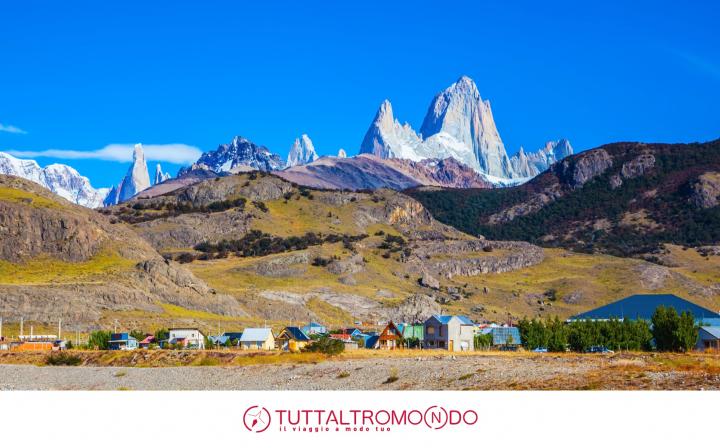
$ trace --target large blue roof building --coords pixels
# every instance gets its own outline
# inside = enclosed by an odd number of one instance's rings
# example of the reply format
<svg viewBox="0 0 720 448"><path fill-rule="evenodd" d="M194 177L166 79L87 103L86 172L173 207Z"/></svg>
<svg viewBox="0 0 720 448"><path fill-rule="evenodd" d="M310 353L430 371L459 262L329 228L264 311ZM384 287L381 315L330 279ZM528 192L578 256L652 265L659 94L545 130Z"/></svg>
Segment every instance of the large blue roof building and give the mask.
<svg viewBox="0 0 720 448"><path fill-rule="evenodd" d="M684 312L690 312L699 323L712 324L720 323L720 314L672 294L636 294L572 317L567 321L586 320L608 320L612 319L651 320L653 314L658 306L672 307L680 314Z"/></svg>

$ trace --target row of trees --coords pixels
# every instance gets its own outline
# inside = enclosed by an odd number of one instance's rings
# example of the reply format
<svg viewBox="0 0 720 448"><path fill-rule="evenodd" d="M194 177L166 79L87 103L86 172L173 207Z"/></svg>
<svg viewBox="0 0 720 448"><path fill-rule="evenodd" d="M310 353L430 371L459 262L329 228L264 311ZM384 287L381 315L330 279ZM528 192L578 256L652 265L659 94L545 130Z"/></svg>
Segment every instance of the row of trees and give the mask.
<svg viewBox="0 0 720 448"><path fill-rule="evenodd" d="M692 313L684 312L680 316L674 308L661 306L655 310L650 323L643 320L623 320L613 319L602 321L585 320L565 323L557 317L544 321L536 319L524 319L518 323L523 346L528 349L545 348L553 352L562 352L568 350L585 353L595 346L602 346L612 350L650 351L654 348L659 351L675 351L682 352L690 350L696 343L698 335L698 328Z"/></svg>

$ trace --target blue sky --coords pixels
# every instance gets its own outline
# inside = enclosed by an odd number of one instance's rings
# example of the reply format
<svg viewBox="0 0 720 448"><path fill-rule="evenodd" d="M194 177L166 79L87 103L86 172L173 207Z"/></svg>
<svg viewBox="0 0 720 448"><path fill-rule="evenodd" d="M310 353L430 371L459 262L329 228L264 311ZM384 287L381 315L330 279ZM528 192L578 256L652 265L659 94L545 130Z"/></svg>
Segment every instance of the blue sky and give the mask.
<svg viewBox="0 0 720 448"><path fill-rule="evenodd" d="M334 154L341 146L354 155L382 99L391 99L397 117L418 129L433 96L464 74L474 78L483 97L491 101L499 131L511 155L521 146L532 151L548 140L567 136L578 150L620 140L682 142L720 138L720 31L720 2L551 2L392 2L384 1L162 2L4 1L0 11L0 149L41 154L48 150L81 151L36 158L43 165L54 162L68 163L90 178L95 187L117 183L128 167L127 161L98 160L92 152L105 148L104 158L118 157L108 145L142 143L157 145L181 144L208 151L240 134L285 156L295 137L308 132L320 154ZM187 147L156 146L151 158L178 162ZM162 162L174 174L181 164Z"/></svg>

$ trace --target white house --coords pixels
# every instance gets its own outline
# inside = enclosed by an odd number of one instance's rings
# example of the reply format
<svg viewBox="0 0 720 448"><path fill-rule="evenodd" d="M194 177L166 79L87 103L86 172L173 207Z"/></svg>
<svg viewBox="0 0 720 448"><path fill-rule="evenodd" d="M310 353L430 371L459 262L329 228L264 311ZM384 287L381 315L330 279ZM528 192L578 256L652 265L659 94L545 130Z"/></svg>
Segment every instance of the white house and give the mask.
<svg viewBox="0 0 720 448"><path fill-rule="evenodd" d="M271 329L269 328L246 328L243 332L239 340L241 349L246 350L271 350L275 349L275 339Z"/></svg>
<svg viewBox="0 0 720 448"><path fill-rule="evenodd" d="M198 328L173 328L169 330L169 334L168 343L171 344L181 345L186 348L191 349L205 349L205 336Z"/></svg>

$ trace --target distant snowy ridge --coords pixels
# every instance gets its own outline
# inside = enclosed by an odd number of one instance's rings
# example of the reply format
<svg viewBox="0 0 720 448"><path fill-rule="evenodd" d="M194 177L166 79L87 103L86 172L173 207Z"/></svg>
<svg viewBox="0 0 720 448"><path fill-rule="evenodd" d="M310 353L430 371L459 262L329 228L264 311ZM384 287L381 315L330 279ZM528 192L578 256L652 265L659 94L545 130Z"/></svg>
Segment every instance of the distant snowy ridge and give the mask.
<svg viewBox="0 0 720 448"><path fill-rule="evenodd" d="M0 152L0 174L17 176L34 182L46 188L56 194L76 204L91 208L101 207L110 189L106 188L94 189L88 178L83 176L76 170L69 166L61 164L51 164L42 169L35 160L19 159L6 153Z"/></svg>

